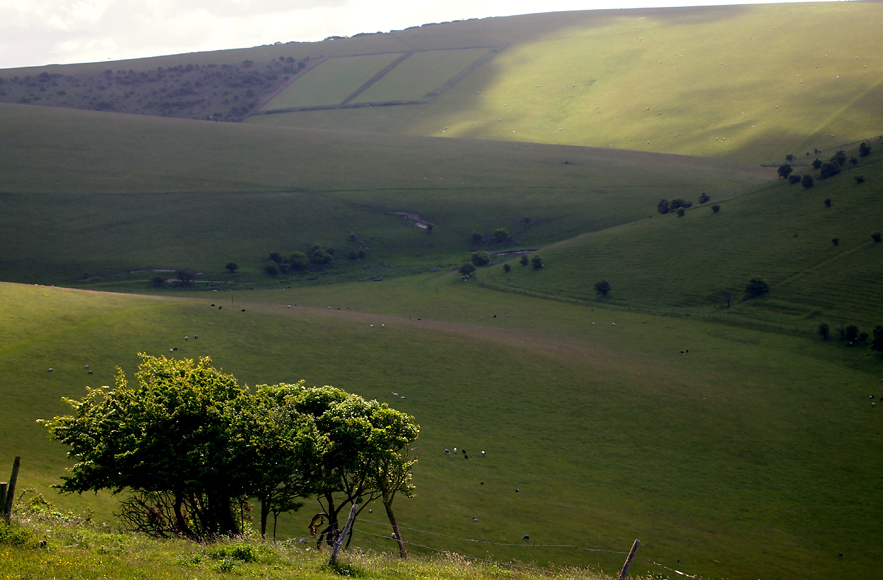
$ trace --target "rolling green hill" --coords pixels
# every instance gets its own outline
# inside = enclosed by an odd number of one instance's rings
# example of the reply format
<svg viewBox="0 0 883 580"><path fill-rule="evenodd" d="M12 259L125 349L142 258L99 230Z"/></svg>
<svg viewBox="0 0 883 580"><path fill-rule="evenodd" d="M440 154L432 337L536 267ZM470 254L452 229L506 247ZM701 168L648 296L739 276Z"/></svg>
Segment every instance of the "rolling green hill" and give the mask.
<svg viewBox="0 0 883 580"><path fill-rule="evenodd" d="M0 457L23 456L22 486L44 490L64 472L64 450L47 440L34 419L66 411L60 396L82 397L84 385L110 384L115 364L132 373L137 351L186 357L211 355L215 363L249 385L306 379L309 384L330 384L387 402L418 417L423 453L415 476L419 495L398 505L401 526L460 538L477 538L511 546L480 545L408 530L406 541L474 556L619 568L623 556L561 548L521 548L523 534L534 544L564 544L623 551L636 536L643 541L635 572L665 572L649 560L705 577L752 578L822 578L844 575L871 577L877 568L874 538L880 534L880 456L874 444L882 426L867 397L879 390L878 364L816 340L719 326L690 319L646 316L486 291L451 274L434 274L388 282L211 294L210 299L150 298L0 283L0 386L4 410L0 431ZM54 496L65 507L93 506L100 520L108 518L115 499L105 496ZM372 548L385 545L374 534L389 536L376 512L358 525L357 545ZM311 506L282 522L282 536L303 535L312 513ZM451 447L469 450L470 459L443 454Z"/></svg>
<svg viewBox="0 0 883 580"><path fill-rule="evenodd" d="M883 141L874 139L870 156L857 158L856 166L848 162L842 173L821 181L819 171L807 166L797 167L795 172L815 177L815 185L809 189L780 180L739 198L721 202L718 214L709 207L715 202L692 206L682 218L672 213L635 223L585 235L542 249L545 267L539 272L512 263L509 274L496 267L481 276L496 284L527 289L544 294L596 301L594 283L606 278L614 289L606 300L616 304L656 311L685 308L687 312L724 313L780 321L808 320L807 329L824 319L833 325L858 323L866 331L883 322L883 303L877 298L883 278L883 243L875 242L871 234L883 232ZM759 299L742 302L745 285L752 276L761 276L772 286L769 294ZM732 295L732 308L725 308L725 293Z"/></svg>
<svg viewBox="0 0 883 580"><path fill-rule="evenodd" d="M250 117L249 122L412 134L568 144L701 155L767 163L782 161L786 153L802 154L883 134L883 52L878 48L883 11L879 3L816 3L769 5L573 12L466 21L390 33L413 48L467 46L477 41L509 46L427 105L313 111ZM361 50L360 39L346 41L353 54Z"/></svg>
<svg viewBox="0 0 883 580"><path fill-rule="evenodd" d="M164 115L248 121L253 123L400 134L591 146L707 156L753 162L779 163L787 153L800 155L883 134L883 52L878 46L883 10L876 2L819 3L566 12L430 24L384 34L367 34L315 43L298 43L104 63L0 70L0 101ZM343 64L390 58L408 56L390 70ZM490 59L471 69L469 53L477 47L495 47ZM323 109L262 116L254 112L317 105ZM416 102L421 104L369 107L371 102ZM371 79L364 93L356 90Z"/></svg>
<svg viewBox="0 0 883 580"><path fill-rule="evenodd" d="M81 397L84 385L110 384L116 364L132 373L137 353L207 356L248 385L298 380L341 387L414 414L422 426L417 498L401 502L401 518L413 543L475 556L617 570L623 555L546 545L625 551L636 536L642 540L637 572L675 575L661 565L710 579L871 577L878 575L881 499L880 418L867 396L880 397L880 356L866 348L811 336L820 321L871 328L882 321L883 246L870 236L883 230L883 94L883 51L877 48L883 5L869 2L580 12L464 21L359 37L112 63L0 71L0 100L31 102L0 105L0 397L0 457L24 456L23 486L46 492L67 465L63 450L48 441L33 419L65 412L60 396ZM270 252L307 251L316 244L334 250L332 264L273 277L264 271ZM384 549L388 533L379 518L365 517L354 540L359 547ZM843 148L858 159L827 180L807 164ZM114 497L58 497L62 507L91 509L109 521ZM475 250L488 250L496 263L466 281L453 271ZM795 172L816 179L811 189L776 178L775 166L793 153ZM283 537L300 537L312 514L311 507L280 522ZM193 286L148 282L184 267L200 272ZM744 283L757 274L770 282L769 294L743 302ZM681 197L695 204L681 216L656 212L658 200ZM544 268L522 267L510 252L542 255ZM602 278L613 284L609 298L597 298L591 287ZM454 446L471 450L469 461L443 454ZM859 158L855 149L862 138L870 141L871 155ZM502 226L512 240L495 244L491 233ZM174 116L249 121L222 124ZM326 109L261 114L297 107Z"/></svg>
<svg viewBox="0 0 883 580"><path fill-rule="evenodd" d="M325 271L357 278L384 272L397 273L456 265L468 259L473 230L489 236L495 228L508 227L515 240L507 248L536 247L646 217L658 198L682 195L697 198L703 190L729 196L771 178L771 170L724 161L645 153L556 146L375 135L204 122L3 104L0 108L0 130L6 147L0 161L0 193L5 207L0 222L0 279L68 285L84 277L136 270L194 268L205 273L202 279L231 280L223 267L230 259L241 265L240 277L271 281L262 271L269 252L288 254L319 244L339 250L333 266ZM368 249L366 260L348 260L344 253L353 245ZM411 219L393 212L409 212L434 225L430 235ZM143 272L138 288L143 289L150 272Z"/></svg>

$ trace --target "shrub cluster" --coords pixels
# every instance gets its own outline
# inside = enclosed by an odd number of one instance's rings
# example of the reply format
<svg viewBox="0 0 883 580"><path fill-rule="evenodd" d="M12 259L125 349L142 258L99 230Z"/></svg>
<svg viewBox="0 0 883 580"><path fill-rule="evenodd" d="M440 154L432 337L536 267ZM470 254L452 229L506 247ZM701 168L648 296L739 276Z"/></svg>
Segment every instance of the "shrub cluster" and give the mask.
<svg viewBox="0 0 883 580"><path fill-rule="evenodd" d="M883 325L876 325L872 332L872 337L866 332L862 332L857 325L845 325L841 324L837 329L838 336L839 340L852 346L861 343L865 343L871 338L870 349L877 351L883 352ZM817 331L822 340L829 340L831 333L830 325L825 321L819 324Z"/></svg>
<svg viewBox="0 0 883 580"><path fill-rule="evenodd" d="M277 252L271 252L264 269L267 274L274 275L291 271L303 271L315 267L320 267L330 264L333 260L335 253L334 248L326 248L320 245L314 245L307 252L295 251L286 258ZM360 253L358 257L364 257L364 253Z"/></svg>
<svg viewBox="0 0 883 580"><path fill-rule="evenodd" d="M692 207L693 203L680 198L675 198L670 201L663 198L657 205L657 211L662 214L677 212L679 209ZM710 199L710 197L703 193L705 197L705 201L701 201L700 197L700 203L704 203Z"/></svg>

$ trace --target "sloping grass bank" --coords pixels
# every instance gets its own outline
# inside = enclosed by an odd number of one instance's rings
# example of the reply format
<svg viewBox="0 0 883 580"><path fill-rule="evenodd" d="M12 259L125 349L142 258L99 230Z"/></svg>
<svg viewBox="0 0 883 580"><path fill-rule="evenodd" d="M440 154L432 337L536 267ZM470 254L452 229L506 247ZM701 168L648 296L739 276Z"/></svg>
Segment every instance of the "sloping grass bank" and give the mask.
<svg viewBox="0 0 883 580"><path fill-rule="evenodd" d="M0 558L3 562L1 574L3 579L51 578L58 580L94 580L141 579L208 580L233 577L314 580L345 577L368 579L467 579L478 580L504 578L515 580L550 579L604 580L610 576L587 568L544 569L518 563L471 559L452 553L443 553L430 557L413 555L404 561L393 555L355 549L341 551L335 566L329 566L329 550L320 551L305 543L263 541L256 537L240 538L208 544L198 544L183 540L156 540L143 535L116 531L78 516L60 513L37 499L35 504L16 513L11 526L0 522Z"/></svg>

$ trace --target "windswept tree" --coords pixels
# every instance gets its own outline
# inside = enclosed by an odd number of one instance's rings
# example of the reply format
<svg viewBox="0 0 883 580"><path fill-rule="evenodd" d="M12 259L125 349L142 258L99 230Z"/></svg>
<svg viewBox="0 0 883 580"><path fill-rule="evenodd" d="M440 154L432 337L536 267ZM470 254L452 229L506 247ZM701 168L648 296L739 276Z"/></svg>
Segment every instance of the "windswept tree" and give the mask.
<svg viewBox="0 0 883 580"><path fill-rule="evenodd" d="M307 389L291 398L292 409L301 417L310 434L299 458L301 477L308 483L304 490L308 495L315 496L322 510L315 516L327 518L328 524L318 532L317 547L324 542L330 545L339 537L341 514L346 506L359 505L357 514L375 499L382 498L385 492L388 498L387 513L392 514L391 504L396 492L406 489L409 495L413 489L410 485L410 471L416 459L406 460L409 452L403 452L418 437L419 429L413 418L376 401L370 401L329 386ZM386 468L394 469L393 473L383 473Z"/></svg>
<svg viewBox="0 0 883 580"><path fill-rule="evenodd" d="M782 179L787 179L789 175L793 172L793 167L789 164L781 164L778 169L778 174Z"/></svg>
<svg viewBox="0 0 883 580"><path fill-rule="evenodd" d="M390 521L396 527L391 503L397 493L412 495L411 470L416 462L416 451L410 447L420 432L414 418L384 405L329 386L306 388L303 382L258 387L255 394L237 384L235 378L212 367L210 359L178 360L142 355L135 386L131 388L122 372L118 372L114 388L89 389L83 401L67 400L76 413L43 422L53 438L68 445L75 463L60 488L64 493L105 490L131 493L122 504L121 518L137 529L160 536L180 535L196 540L241 534L245 523L240 515L248 507L248 498L257 498L261 504L260 533L265 534L270 513L275 518L281 513L298 509L306 498L316 498L326 523L317 541L331 543L339 537L340 512L349 505L359 505L359 512L374 499L384 499Z"/></svg>
<svg viewBox="0 0 883 580"><path fill-rule="evenodd" d="M168 532L195 539L203 539L241 534L241 523L236 515L250 489L249 453L231 427L235 418L250 405L248 391L239 387L234 377L212 367L210 358L177 360L149 356L144 353L132 387L121 370L117 371L114 387L89 388L83 400L63 399L74 409L74 415L57 417L43 422L53 437L69 447L69 455L75 462L58 489L66 493L109 490L116 494L125 491L135 492L136 504L127 504L138 512L141 507L153 508L163 515L164 526L153 530L159 536Z"/></svg>

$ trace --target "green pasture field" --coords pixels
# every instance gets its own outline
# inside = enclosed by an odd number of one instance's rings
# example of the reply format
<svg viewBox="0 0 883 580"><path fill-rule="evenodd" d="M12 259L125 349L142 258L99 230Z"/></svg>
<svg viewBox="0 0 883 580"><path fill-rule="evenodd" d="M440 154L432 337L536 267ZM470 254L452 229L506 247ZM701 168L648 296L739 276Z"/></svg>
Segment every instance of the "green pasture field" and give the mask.
<svg viewBox="0 0 883 580"><path fill-rule="evenodd" d="M353 100L354 103L421 100L489 52L486 48L432 51L414 53L358 97Z"/></svg>
<svg viewBox="0 0 883 580"><path fill-rule="evenodd" d="M424 451L416 473L417 498L396 503L407 541L471 556L618 569L623 555L527 545L564 544L624 551L636 537L643 540L635 572L666 572L650 560L702 577L753 578L871 577L876 573L875 539L881 532L881 460L876 448L883 426L867 397L880 391L879 364L844 348L814 340L671 317L650 316L489 291L449 273L302 289L219 292L206 299L152 298L10 284L0 284L0 329L7 338L0 349L2 411L0 457L23 456L20 485L43 491L64 472L64 450L47 440L34 419L66 412L60 396L82 397L84 385L111 384L115 364L132 373L138 351L187 357L211 355L215 363L249 385L306 379L309 384L331 384L390 404L417 417ZM355 543L366 548L389 549L381 510L357 521ZM93 507L99 519L108 519L114 499L103 494L56 498L64 508ZM280 524L283 537L303 535L314 508L309 505ZM466 543L447 536L481 539L503 545ZM468 451L470 459L443 453L454 446Z"/></svg>
<svg viewBox="0 0 883 580"><path fill-rule="evenodd" d="M786 153L801 154L883 134L883 52L878 48L883 9L879 3L821 3L571 12L455 22L393 35L424 46L446 35L450 44L462 37L462 46L482 35L481 43L510 44L503 51L429 104L379 109L316 111L250 118L249 122L421 135L568 144L700 155L765 163L782 162Z"/></svg>
<svg viewBox="0 0 883 580"><path fill-rule="evenodd" d="M261 110L269 110L299 107L322 106L334 106L343 103L349 96L381 70L402 55L394 53L334 58L326 60L302 76L297 78L264 106Z"/></svg>
<svg viewBox="0 0 883 580"><path fill-rule="evenodd" d="M318 243L342 252L327 273L341 272L352 278L378 275L377 267L395 273L456 265L469 258L471 232L478 231L489 237L497 227L507 227L515 241L506 248L536 247L649 216L659 197L681 195L696 198L703 190L730 197L772 177L772 170L724 161L582 148L362 134L214 123L0 104L0 125L6 149L0 161L0 194L5 208L0 219L0 275L4 280L68 285L83 277L139 270L192 268L204 273L201 280L240 281L246 285L278 283L262 272L270 251L288 255ZM342 256L352 235L368 249L368 259L354 262ZM407 218L391 212L415 212L434 225L431 235ZM230 260L240 265L239 277L231 277L223 267ZM145 288L152 271L141 272L138 289ZM532 218L532 226L523 227L524 217Z"/></svg>
<svg viewBox="0 0 883 580"><path fill-rule="evenodd" d="M883 52L877 46L883 11L877 2L826 3L583 11L468 20L314 43L294 43L124 61L0 70L0 79L42 74L96 75L106 70L144 72L161 67L239 65L251 60L258 71L282 58L308 61L329 59L293 82L306 103L338 104L371 77L367 67L353 64L352 73L317 74L320 69L381 58L377 53L402 54L413 51L444 51L490 45L507 47L429 104L312 111L250 117L251 123L399 134L577 145L699 155L761 163L782 162L784 155L832 149L883 133ZM138 87L110 87L103 99L155 100L150 84ZM409 81L382 82L373 90L420 93L427 80L418 74ZM64 104L73 97L57 98L49 91L35 94L47 103ZM236 104L217 98L218 114ZM210 113L196 104L191 113L202 116Z"/></svg>
<svg viewBox="0 0 883 580"><path fill-rule="evenodd" d="M867 333L883 321L883 303L878 297L883 278L883 243L875 243L871 234L883 232L883 199L880 192L883 181L883 141L874 139L870 156L860 158L857 151L848 152L859 160L855 166L848 162L842 173L822 181L818 171L806 166L796 166L795 173L813 176L816 184L810 189L781 180L735 199L696 204L681 217L672 213L572 239L541 250L545 266L540 272L511 260L511 272L505 273L500 265L481 272L481 278L496 284L595 303L600 300L623 306L659 311L683 308L714 315L733 315L802 324L804 331L813 331L820 321L828 321L832 327L857 323ZM742 302L745 285L752 276L762 276L771 286L769 294L759 299ZM605 300L596 297L593 284L607 278L613 290ZM732 308L725 308L725 292L732 295ZM710 206L719 203L720 213L714 213Z"/></svg>

